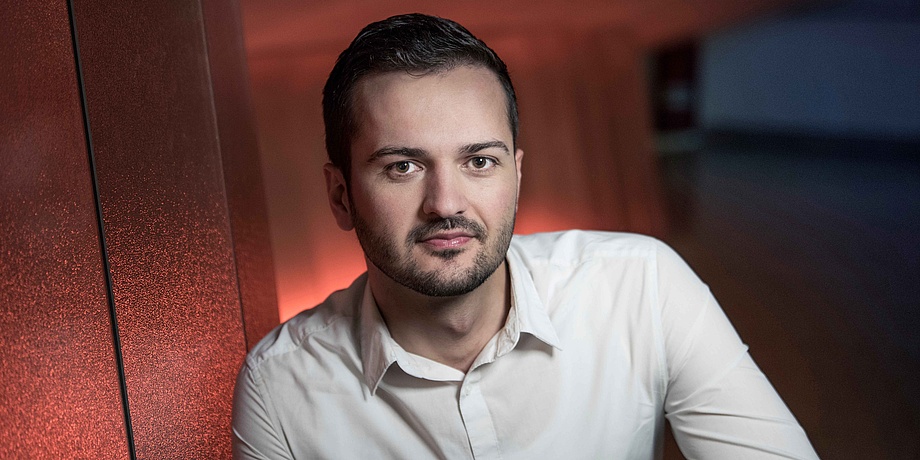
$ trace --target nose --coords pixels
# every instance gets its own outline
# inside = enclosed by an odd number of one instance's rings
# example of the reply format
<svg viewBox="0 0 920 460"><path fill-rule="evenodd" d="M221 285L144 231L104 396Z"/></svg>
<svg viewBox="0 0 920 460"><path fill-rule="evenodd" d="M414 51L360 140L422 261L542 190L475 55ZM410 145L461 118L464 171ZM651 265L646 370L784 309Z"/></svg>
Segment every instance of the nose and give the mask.
<svg viewBox="0 0 920 460"><path fill-rule="evenodd" d="M426 178L422 212L429 217L445 218L462 214L466 210L468 203L464 180L460 171L454 171L450 167L434 169L430 171Z"/></svg>

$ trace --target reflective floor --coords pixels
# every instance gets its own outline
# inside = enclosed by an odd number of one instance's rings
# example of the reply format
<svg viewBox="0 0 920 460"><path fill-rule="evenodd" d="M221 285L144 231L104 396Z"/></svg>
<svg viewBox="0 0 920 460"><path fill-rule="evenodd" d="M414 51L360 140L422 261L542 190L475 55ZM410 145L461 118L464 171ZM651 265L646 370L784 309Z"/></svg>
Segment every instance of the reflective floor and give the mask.
<svg viewBox="0 0 920 460"><path fill-rule="evenodd" d="M757 361L805 429L822 459L920 459L920 172L920 155L878 144L790 142L739 142L735 140L708 147L697 153L665 156L661 162L673 231L665 239L681 253L713 291ZM670 439L665 458L682 458Z"/></svg>

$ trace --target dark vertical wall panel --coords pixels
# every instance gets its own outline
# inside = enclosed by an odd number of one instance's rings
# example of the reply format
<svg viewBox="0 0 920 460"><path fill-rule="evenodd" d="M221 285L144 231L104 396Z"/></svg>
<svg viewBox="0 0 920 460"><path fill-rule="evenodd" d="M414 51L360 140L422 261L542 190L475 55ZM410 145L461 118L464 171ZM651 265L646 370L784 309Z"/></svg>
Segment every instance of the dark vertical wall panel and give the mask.
<svg viewBox="0 0 920 460"><path fill-rule="evenodd" d="M0 383L0 458L124 458L129 455L113 345L94 198L66 2L28 1L5 2L0 21L0 144Z"/></svg>
<svg viewBox="0 0 920 460"><path fill-rule="evenodd" d="M268 218L256 135L251 106L239 5L236 0L202 0L216 116L223 162L235 257L247 344L250 348L279 322L273 262L269 240Z"/></svg>
<svg viewBox="0 0 920 460"><path fill-rule="evenodd" d="M229 456L229 427L234 377L246 351L235 267L201 8L198 2L99 2L76 2L75 14L102 206L136 450L139 458L219 458Z"/></svg>

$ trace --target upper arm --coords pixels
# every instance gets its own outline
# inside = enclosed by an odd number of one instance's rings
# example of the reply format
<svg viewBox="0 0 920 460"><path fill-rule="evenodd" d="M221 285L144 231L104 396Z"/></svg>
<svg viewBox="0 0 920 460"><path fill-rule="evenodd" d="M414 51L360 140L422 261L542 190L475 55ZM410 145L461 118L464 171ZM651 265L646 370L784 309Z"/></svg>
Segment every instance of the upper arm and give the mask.
<svg viewBox="0 0 920 460"><path fill-rule="evenodd" d="M817 457L805 433L767 379L750 357L744 344L708 289L673 251L663 246L658 257L659 283L659 296L668 375L668 386L665 402L665 411L677 442L687 458L774 458L779 457L809 459Z"/></svg>
<svg viewBox="0 0 920 460"><path fill-rule="evenodd" d="M292 459L292 455L283 434L277 427L277 421L271 414L271 405L261 381L248 365L244 365L238 376L234 392L232 423L232 433L233 455L234 459Z"/></svg>

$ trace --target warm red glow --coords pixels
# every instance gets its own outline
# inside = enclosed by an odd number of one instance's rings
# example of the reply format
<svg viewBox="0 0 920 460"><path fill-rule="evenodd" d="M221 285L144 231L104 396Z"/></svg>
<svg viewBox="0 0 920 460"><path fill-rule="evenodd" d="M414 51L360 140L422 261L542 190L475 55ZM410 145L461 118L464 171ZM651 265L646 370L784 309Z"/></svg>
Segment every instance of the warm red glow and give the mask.
<svg viewBox="0 0 920 460"><path fill-rule="evenodd" d="M592 225L593 217L587 214L581 214L570 212L565 213L560 211L537 207L537 208L520 209L517 218L515 229L515 234L530 234L540 232L548 232L566 230L579 228L582 229L599 229L597 225Z"/></svg>
<svg viewBox="0 0 920 460"><path fill-rule="evenodd" d="M366 270L363 254L357 244L353 247L343 248L340 254L336 256L312 261L316 269L312 271L317 275L311 279L298 275L302 270L297 267L289 267L288 271L279 273L279 278L290 279L297 277L298 281L287 283L278 287L279 315L282 322L294 316L301 311L312 308L319 304L335 291L346 288L361 274Z"/></svg>

